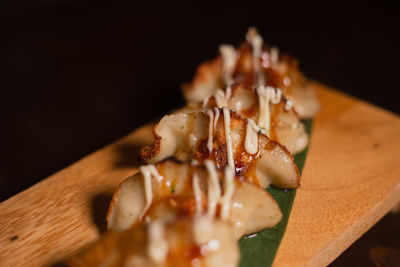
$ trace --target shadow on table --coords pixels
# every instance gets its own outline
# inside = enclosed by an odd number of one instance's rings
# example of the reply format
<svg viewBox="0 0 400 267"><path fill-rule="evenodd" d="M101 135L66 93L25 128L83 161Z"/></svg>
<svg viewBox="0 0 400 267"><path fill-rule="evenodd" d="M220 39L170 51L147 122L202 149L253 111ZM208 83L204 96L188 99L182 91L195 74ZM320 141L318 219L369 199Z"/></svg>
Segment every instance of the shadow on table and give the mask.
<svg viewBox="0 0 400 267"><path fill-rule="evenodd" d="M108 191L101 192L93 196L90 201L91 215L92 220L94 224L95 224L97 228L99 233L101 234L107 231L107 227L106 218L109 205L111 201L113 195L113 191L111 190L106 190Z"/></svg>
<svg viewBox="0 0 400 267"><path fill-rule="evenodd" d="M135 168L145 163L139 158L139 153L144 144L132 143L124 142L126 143L119 144L115 147L114 151L116 154L116 159L113 165L117 168L124 168L126 167L131 168Z"/></svg>

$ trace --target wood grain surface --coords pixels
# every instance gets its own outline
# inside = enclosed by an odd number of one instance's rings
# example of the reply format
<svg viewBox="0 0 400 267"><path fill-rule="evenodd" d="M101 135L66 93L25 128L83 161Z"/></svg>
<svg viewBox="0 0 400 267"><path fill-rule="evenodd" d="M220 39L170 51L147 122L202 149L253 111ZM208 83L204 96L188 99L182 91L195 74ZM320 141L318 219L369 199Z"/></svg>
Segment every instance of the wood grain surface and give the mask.
<svg viewBox="0 0 400 267"><path fill-rule="evenodd" d="M302 187L298 189L288 226L275 260L274 266L320 266L328 264L333 260L395 205L400 199L400 120L398 116L313 82L312 86L317 90L322 106L322 110L314 121L311 142L302 179ZM105 230L105 214L113 189L126 177L136 172L138 164L136 160L137 152L143 144L152 142L151 126L145 126L110 145L97 151L0 204L0 266L34 266L51 265L98 239L100 234Z"/></svg>

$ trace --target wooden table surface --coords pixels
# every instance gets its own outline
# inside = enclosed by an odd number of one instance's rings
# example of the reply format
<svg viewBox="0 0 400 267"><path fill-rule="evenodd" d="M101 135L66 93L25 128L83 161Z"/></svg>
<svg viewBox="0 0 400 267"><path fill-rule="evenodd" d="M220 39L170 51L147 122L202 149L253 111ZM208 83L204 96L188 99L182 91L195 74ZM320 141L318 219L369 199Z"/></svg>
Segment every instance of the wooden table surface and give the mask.
<svg viewBox="0 0 400 267"><path fill-rule="evenodd" d="M400 120L398 116L318 84L314 82L323 108L314 121L311 142L302 179L302 186L298 190L287 230L274 262L274 266L321 266L331 262L394 206L400 201ZM105 230L105 213L113 190L119 182L136 171L138 164L135 159L138 151L143 144L151 142L151 127L145 126L114 143L86 157L0 204L0 266L36 266L52 264L82 247L98 239L101 232Z"/></svg>

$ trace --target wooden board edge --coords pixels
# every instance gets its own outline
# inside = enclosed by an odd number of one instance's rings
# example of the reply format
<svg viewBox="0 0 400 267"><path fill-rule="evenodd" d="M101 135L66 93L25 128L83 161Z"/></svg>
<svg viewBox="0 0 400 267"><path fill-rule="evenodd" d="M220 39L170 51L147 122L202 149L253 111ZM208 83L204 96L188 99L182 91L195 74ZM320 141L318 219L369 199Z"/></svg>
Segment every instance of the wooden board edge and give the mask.
<svg viewBox="0 0 400 267"><path fill-rule="evenodd" d="M370 214L374 214L374 216L366 216L350 227L337 239L325 248L311 260L308 266L314 267L321 266L326 266L335 260L339 256L357 240L364 234L375 224L387 214L400 200L400 183L398 183L396 187L380 202L370 211Z"/></svg>

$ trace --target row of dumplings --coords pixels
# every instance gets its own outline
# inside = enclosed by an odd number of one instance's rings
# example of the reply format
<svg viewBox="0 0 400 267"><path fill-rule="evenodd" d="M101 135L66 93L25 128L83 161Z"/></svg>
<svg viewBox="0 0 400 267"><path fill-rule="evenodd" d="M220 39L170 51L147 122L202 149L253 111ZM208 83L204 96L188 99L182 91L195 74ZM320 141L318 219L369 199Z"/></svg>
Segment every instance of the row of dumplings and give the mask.
<svg viewBox="0 0 400 267"><path fill-rule="evenodd" d="M265 46L261 37L254 28L250 28L246 36L246 41L238 48L228 45L221 46L219 56L212 61L200 65L192 82L183 86L183 92L188 104L182 109L164 117L153 129L154 141L152 145L143 147L139 155L147 164L140 167L138 173L126 179L115 191L107 217L109 231L98 243L67 261L69 266L238 266L240 255L237 241L242 237L276 225L283 217L278 205L265 189L269 186L284 189L297 188L300 184L300 175L292 155L303 151L308 143L308 137L301 119L313 117L320 107L312 89L308 89L306 81L299 71L295 60L287 56L280 56L277 49Z"/></svg>

